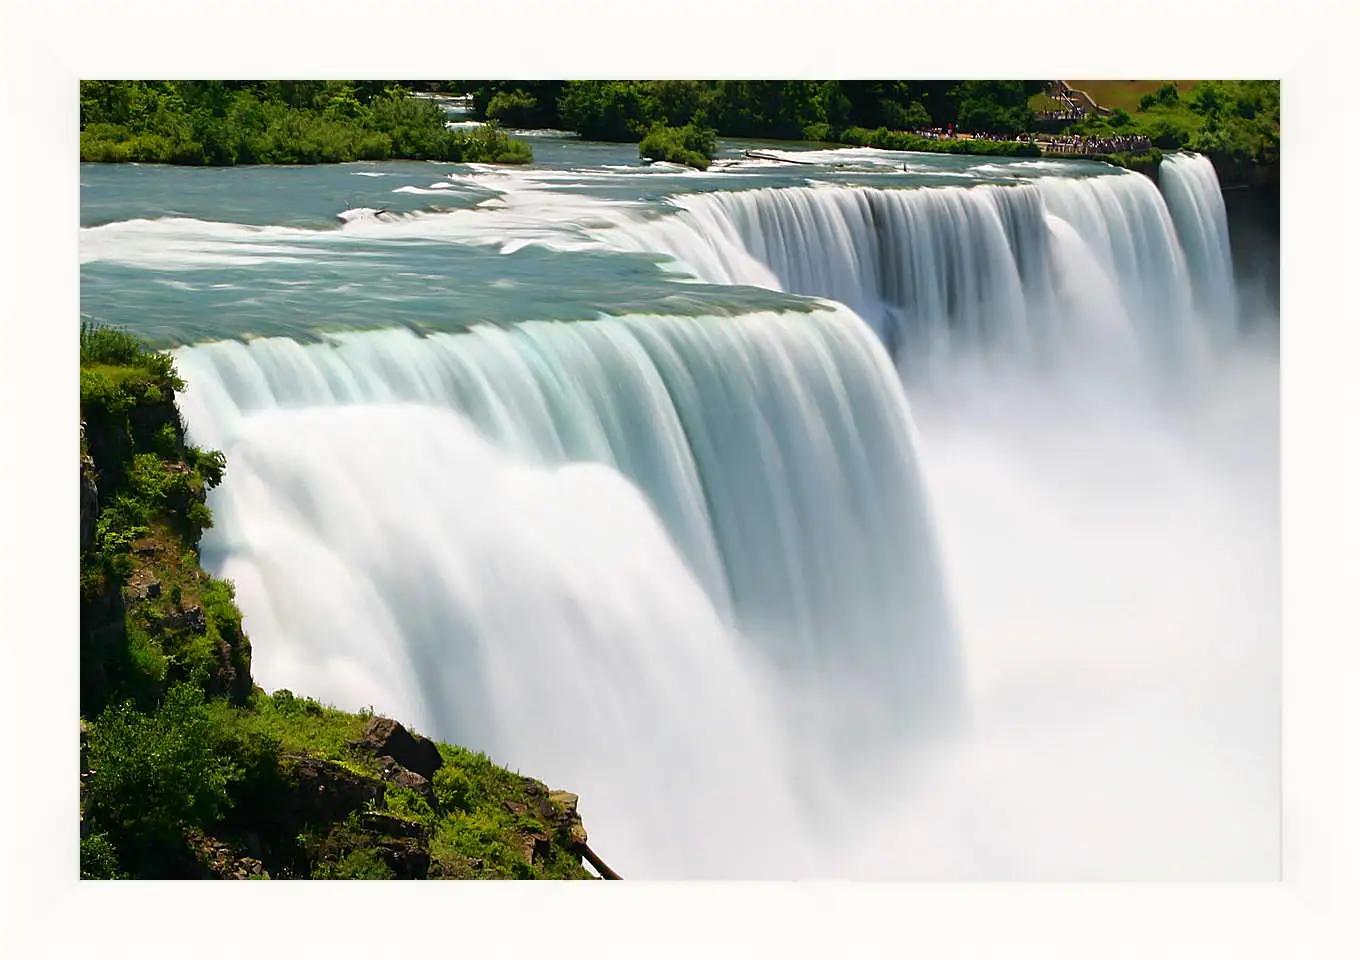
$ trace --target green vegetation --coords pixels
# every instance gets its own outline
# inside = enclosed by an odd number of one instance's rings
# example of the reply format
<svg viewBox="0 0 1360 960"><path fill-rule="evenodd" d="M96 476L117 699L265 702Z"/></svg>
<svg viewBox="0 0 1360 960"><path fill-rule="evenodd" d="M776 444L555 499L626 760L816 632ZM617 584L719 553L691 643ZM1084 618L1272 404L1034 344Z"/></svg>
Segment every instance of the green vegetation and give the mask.
<svg viewBox="0 0 1360 960"><path fill-rule="evenodd" d="M869 146L882 149L990 156L1037 157L1041 155L1039 147L1033 144L1013 141L994 141L979 139L931 139L880 128L872 131L861 128L850 128L841 132L836 142L857 146Z"/></svg>
<svg viewBox="0 0 1360 960"><path fill-rule="evenodd" d="M1053 97L1047 92L1034 93L1029 97L1028 104L1033 113L1037 114L1047 111L1063 111L1067 109L1067 104Z"/></svg>
<svg viewBox="0 0 1360 960"><path fill-rule="evenodd" d="M475 111L481 116L506 118L512 103L517 111L534 104L533 122L573 129L588 139L622 142L641 142L658 122L669 127L709 128L727 137L836 140L838 132L855 127L901 131L954 123L967 132L1006 133L1030 129L1033 117L1028 98L1044 89L1044 81L784 81L613 80L607 81L453 81L453 89L472 94Z"/></svg>
<svg viewBox="0 0 1360 960"><path fill-rule="evenodd" d="M1131 113L1137 109L1141 98L1168 85L1182 95L1188 95L1200 81L1190 80L1069 80L1069 85L1074 89L1088 93L1100 107L1111 109L1122 109Z"/></svg>
<svg viewBox="0 0 1360 960"><path fill-rule="evenodd" d="M1028 144L976 138L935 139L916 136L915 131L952 124L963 133L1013 135L1035 129L1035 113L1064 106L1046 94L1047 81L700 81L696 80L522 81L453 81L452 88L472 95L475 113L514 123L556 126L577 131L586 139L625 142L648 141L643 156L687 162L683 138L673 133L653 134L655 130L711 129L723 137L794 139L919 151L1033 157L1038 149ZM1279 153L1279 85L1277 81L1185 81L1071 81L1111 111L1108 115L1091 115L1063 132L1090 137L1145 136L1159 149L1189 149L1208 154L1221 169L1274 169ZM1155 168L1154 153L1102 158L1137 169Z"/></svg>
<svg viewBox="0 0 1360 960"><path fill-rule="evenodd" d="M1033 129L1034 116L1027 103L1031 92L1022 81L965 81L953 92L957 102L957 126L964 131L1009 134L1017 134Z"/></svg>
<svg viewBox="0 0 1360 960"><path fill-rule="evenodd" d="M1119 153L1094 155L1087 159L1095 159L1138 172L1153 176L1164 155L1160 148L1152 147L1145 152L1139 153L1117 152Z"/></svg>
<svg viewBox="0 0 1360 960"><path fill-rule="evenodd" d="M187 446L172 395L184 387L168 355L146 350L136 339L117 329L88 325L81 330L81 467L83 491L97 491L98 508L82 503L81 605L82 624L82 712L93 713L116 701L129 700L143 706L161 697L172 683L192 680L224 694L249 670L249 646L242 635L229 584L214 580L199 568L194 551L186 550L212 522L205 492L220 482L224 466L222 454ZM125 593L140 600L124 617Z"/></svg>
<svg viewBox="0 0 1360 960"><path fill-rule="evenodd" d="M526 128L536 126L541 114L536 97L524 91L514 90L495 93L485 109L485 116L488 121L496 121L513 127Z"/></svg>
<svg viewBox="0 0 1360 960"><path fill-rule="evenodd" d="M100 162L145 162L200 165L331 163L358 160L412 159L499 163L528 163L532 156L527 144L510 138L494 124L468 133L446 129L444 111L432 100L412 97L403 87L378 81L81 81L81 160Z"/></svg>
<svg viewBox="0 0 1360 960"><path fill-rule="evenodd" d="M1218 167L1274 166L1279 160L1279 81L1248 80L1244 81L1199 81L1186 96L1170 81L1140 94L1135 110L1116 110L1108 117L1090 116L1068 128L1067 132L1087 136L1144 135L1161 149L1186 149L1208 155Z"/></svg>
<svg viewBox="0 0 1360 960"><path fill-rule="evenodd" d="M98 774L90 778L85 800L87 814L104 828L115 845L142 860L176 846L185 825L207 825L216 821L231 803L226 786L242 774L207 711L201 688L184 682L173 687L155 711L142 713L130 701L107 708L91 726L88 762Z"/></svg>
<svg viewBox="0 0 1360 960"><path fill-rule="evenodd" d="M86 324L81 330L81 877L102 879L223 877L260 878L582 878L575 813L554 804L543 784L504 769L482 754L444 744L435 745L442 762L431 782L379 755L365 733L373 712L347 713L282 689L268 695L250 681L250 649L230 583L212 578L198 565L197 538L213 522L204 498L227 468L222 454L187 446L173 395L184 387L168 355L151 351L122 330Z"/></svg>
<svg viewBox="0 0 1360 960"><path fill-rule="evenodd" d="M639 153L642 158L654 161L663 161L681 164L703 170L707 168L716 148L716 133L712 130L688 124L682 127L672 127L658 121L639 144Z"/></svg>

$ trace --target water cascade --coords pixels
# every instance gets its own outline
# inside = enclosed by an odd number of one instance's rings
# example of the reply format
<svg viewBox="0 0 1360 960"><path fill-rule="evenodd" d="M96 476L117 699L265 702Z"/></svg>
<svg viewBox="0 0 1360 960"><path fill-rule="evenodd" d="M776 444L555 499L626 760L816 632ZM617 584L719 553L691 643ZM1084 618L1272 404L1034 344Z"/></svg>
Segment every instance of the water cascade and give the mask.
<svg viewBox="0 0 1360 960"><path fill-rule="evenodd" d="M1182 247L1189 263L1197 308L1213 323L1213 334L1219 344L1229 343L1238 330L1237 299L1224 203L1218 180L1211 162L1201 154L1177 154L1167 155L1160 169L1161 185Z"/></svg>
<svg viewBox="0 0 1360 960"><path fill-rule="evenodd" d="M1139 174L1044 179L1020 185L902 189L824 186L715 192L672 198L677 215L618 230L620 247L666 250L708 282L752 284L845 302L872 324L913 383L935 378L973 359L997 366L1099 362L1104 367L1141 363L1176 369L1192 368L1203 351L1204 325L1193 316L1191 282L1173 220L1155 185Z"/></svg>
<svg viewBox="0 0 1360 960"><path fill-rule="evenodd" d="M480 745L500 758L600 797L606 823L665 823L682 838L722 821L743 830L718 859L684 861L620 827L620 854L653 870L744 875L790 865L742 851L766 850L783 819L750 796L787 796L800 768L853 769L856 752L947 720L959 696L956 656L904 395L890 365L859 317L842 308L718 319L635 317L573 324L531 323L419 338L405 331L352 334L307 347L286 338L207 344L178 351L178 364L191 385L184 407L195 441L226 450L233 476L214 503L219 522L204 552L237 582L256 642L259 675L346 704L378 703L440 736ZM707 784L698 803L680 787L696 777ZM752 817L719 813L742 802Z"/></svg>
<svg viewBox="0 0 1360 960"><path fill-rule="evenodd" d="M1278 555L1276 358L1236 343L1236 298L1218 187L1203 158L1171 157L1162 167L1162 193L1142 175L1008 177L1004 164L975 167L977 185L897 188L726 174L740 188L637 197L635 168L467 172L450 177L469 205L329 230L183 225L167 240L165 222L87 228L81 248L93 285L173 266L185 289L233 270L221 296L248 335L262 323L238 303L304 304L264 335L177 348L191 439L227 453L228 476L211 498L217 524L204 540L205 563L236 582L260 680L354 709L368 704L582 796L582 814L608 860L628 877L1263 878L1276 864ZM294 340L328 304L353 327L390 324L393 309L429 335L391 326ZM583 308L626 284L663 305L582 321ZM426 301L448 298L450 323L430 322Z"/></svg>

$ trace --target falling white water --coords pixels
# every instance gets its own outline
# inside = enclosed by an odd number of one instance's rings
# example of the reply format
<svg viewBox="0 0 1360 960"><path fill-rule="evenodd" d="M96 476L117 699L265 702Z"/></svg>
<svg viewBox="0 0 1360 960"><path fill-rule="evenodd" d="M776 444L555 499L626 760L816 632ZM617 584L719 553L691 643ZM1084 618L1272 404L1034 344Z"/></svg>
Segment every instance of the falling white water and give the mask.
<svg viewBox="0 0 1360 960"><path fill-rule="evenodd" d="M1190 279L1170 214L1151 180L1135 173L1082 178L1043 178L1026 185L877 190L859 187L793 188L708 193L674 198L675 217L621 224L613 234L621 248L665 250L708 282L749 284L837 300L852 307L872 324L913 383L952 375L961 363L980 361L991 367L1097 364L1102 371L1141 365L1183 372L1201 363L1206 333L1193 315Z"/></svg>
<svg viewBox="0 0 1360 960"><path fill-rule="evenodd" d="M511 194L497 207L346 229L484 243L656 252L708 283L746 284L831 300L812 312L703 317L635 316L572 324L531 322L421 338L400 330L338 335L308 346L280 337L179 349L192 437L229 455L204 559L237 582L260 679L352 707L370 704L578 793L597 847L627 876L829 876L997 879L1270 878L1278 858L1278 368L1273 352L1223 335L1231 302L1190 235L1199 223L1213 248L1215 187L1176 199L1180 160L1161 197L1147 178L1129 174L967 188L792 187L671 197L668 211L550 192L561 171L540 172L533 203ZM111 232L104 257L130 257ZM260 248L290 255L291 234ZM893 362L913 391L909 411Z"/></svg>
<svg viewBox="0 0 1360 960"><path fill-rule="evenodd" d="M1279 592L1277 363L1271 351L1234 339L1232 273L1205 251L1227 251L1217 184L1208 163L1189 158L1163 170L1170 208L1144 176L1041 180L1034 187L876 191L859 189L773 190L683 198L674 219L649 226L701 277L717 259L731 281L765 284L770 271L778 288L847 300L871 317L915 389L923 462L942 530L947 579L958 600L973 723L969 737L882 774L877 786L899 797L839 834L838 869L857 877L944 879L1267 878L1278 868L1278 694ZM1194 173L1193 206L1176 198L1182 162ZM1009 376L965 362L978 353L1001 358ZM712 257L693 256L698 238L711 238ZM904 224L927 223L904 242ZM924 377L913 351L930 356Z"/></svg>
<svg viewBox="0 0 1360 960"><path fill-rule="evenodd" d="M1213 323L1213 334L1219 344L1229 344L1237 331L1237 298L1224 202L1216 174L1209 158L1196 154L1173 153L1167 156L1160 167L1161 185L1182 246L1189 262L1197 307Z"/></svg>
<svg viewBox="0 0 1360 960"><path fill-rule="evenodd" d="M501 759L591 797L592 822L635 875L786 876L816 869L803 818L819 818L838 777L853 774L873 745L921 734L958 711L956 653L901 385L862 320L842 309L709 320L643 317L574 324L531 323L421 339L403 331L356 334L305 347L285 339L209 344L178 351L179 367L191 385L183 405L194 441L226 450L232 473L213 501L218 524L205 541L205 556L237 583L261 676L353 708L371 702L442 738L480 745Z"/></svg>

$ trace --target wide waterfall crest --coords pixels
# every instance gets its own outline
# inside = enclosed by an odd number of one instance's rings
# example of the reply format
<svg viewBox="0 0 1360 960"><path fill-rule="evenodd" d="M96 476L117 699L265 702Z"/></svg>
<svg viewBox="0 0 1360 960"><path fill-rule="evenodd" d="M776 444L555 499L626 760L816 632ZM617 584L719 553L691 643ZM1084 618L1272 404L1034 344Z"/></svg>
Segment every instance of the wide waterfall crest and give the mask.
<svg viewBox="0 0 1360 960"><path fill-rule="evenodd" d="M212 501L219 525L204 538L205 557L238 584L265 674L345 705L392 704L441 737L480 744L503 758L660 813L654 791L676 774L653 771L636 790L607 779L603 756L625 757L642 772L658 762L634 755L645 699L677 701L657 714L655 736L674 764L756 791L782 767L763 675L803 692L779 705L778 727L799 731L800 749L854 763L852 748L949 719L960 693L957 657L905 396L888 359L860 317L839 308L724 318L628 317L572 324L533 323L424 337L397 330L342 335L310 346L280 338L201 345L177 350L177 364L191 385L182 402L194 441L225 450L233 468ZM711 758L717 724L740 727Z"/></svg>
<svg viewBox="0 0 1360 960"><path fill-rule="evenodd" d="M1216 266L1203 268L1205 244L1194 245L1190 267L1178 237L1185 214L1174 219L1156 186L1140 174L1122 173L1088 177L1044 177L1027 184L887 189L860 187L797 187L713 192L672 197L675 216L614 228L618 247L667 252L707 282L747 284L835 300L851 307L872 325L911 380L925 379L974 359L1005 365L1111 365L1131 362L1176 370L1192 367L1202 359L1225 274ZM1202 298L1193 291L1213 285Z"/></svg>

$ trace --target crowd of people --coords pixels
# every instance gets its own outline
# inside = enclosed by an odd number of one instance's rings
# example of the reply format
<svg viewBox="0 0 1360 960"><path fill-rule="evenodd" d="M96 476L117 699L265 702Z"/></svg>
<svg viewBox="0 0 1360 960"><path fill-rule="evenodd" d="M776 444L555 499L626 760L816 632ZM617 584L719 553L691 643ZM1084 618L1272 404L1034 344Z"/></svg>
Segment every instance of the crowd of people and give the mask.
<svg viewBox="0 0 1360 960"><path fill-rule="evenodd" d="M1055 136L1048 141L1047 152L1062 154L1104 154L1121 152L1136 153L1146 152L1153 145L1148 137L1139 135L1104 137L1089 137L1074 135Z"/></svg>
<svg viewBox="0 0 1360 960"><path fill-rule="evenodd" d="M1031 143L1035 142L1034 135L1025 133L1019 134L985 133L984 132L975 132L969 135L973 140L984 140L994 142L1012 142Z"/></svg>
<svg viewBox="0 0 1360 960"><path fill-rule="evenodd" d="M978 132L964 134L952 125L941 127L928 127L911 131L914 135L928 139L945 140L962 137L993 142L1013 142L1039 144L1049 153L1072 155L1124 153L1143 153L1152 147L1149 137L1138 135L1104 136L1061 135L1049 136L1037 136L1032 133L1010 134Z"/></svg>

